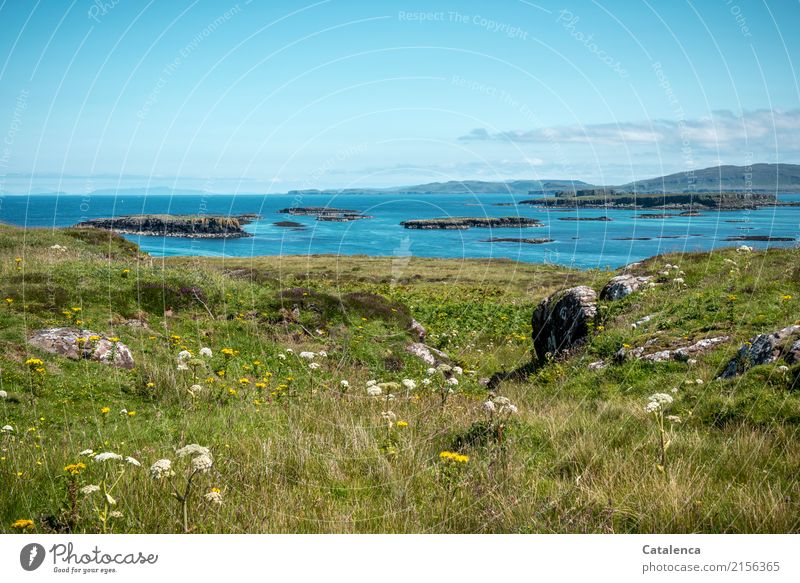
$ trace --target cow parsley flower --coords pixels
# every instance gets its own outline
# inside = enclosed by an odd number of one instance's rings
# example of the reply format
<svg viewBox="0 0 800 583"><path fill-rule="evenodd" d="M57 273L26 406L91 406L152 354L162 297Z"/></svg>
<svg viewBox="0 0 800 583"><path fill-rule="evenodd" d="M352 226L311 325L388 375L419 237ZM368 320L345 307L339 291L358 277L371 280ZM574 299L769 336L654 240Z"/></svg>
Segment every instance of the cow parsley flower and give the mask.
<svg viewBox="0 0 800 583"><path fill-rule="evenodd" d="M318 355L323 358L326 358L328 355L326 351L322 350L318 352Z"/></svg>
<svg viewBox="0 0 800 583"><path fill-rule="evenodd" d="M654 401L650 401L645 407L645 411L648 413L653 413L659 410L661 407L660 403Z"/></svg>
<svg viewBox="0 0 800 583"><path fill-rule="evenodd" d="M13 427L9 425L4 425L0 431L2 431L4 433L9 433L14 431L14 429Z"/></svg>
<svg viewBox="0 0 800 583"><path fill-rule="evenodd" d="M462 375L463 374L463 370L462 368L458 366L454 366L452 369L453 372L458 375Z"/></svg>
<svg viewBox="0 0 800 583"><path fill-rule="evenodd" d="M308 360L313 360L316 356L314 352L306 351L302 351L304 352L300 352L298 356L301 358Z"/></svg>
<svg viewBox="0 0 800 583"><path fill-rule="evenodd" d="M160 459L152 464L149 471L152 478L157 480L173 476L174 472L172 469L172 462L168 459Z"/></svg>
<svg viewBox="0 0 800 583"><path fill-rule="evenodd" d="M649 401L656 402L662 405L668 405L672 403L674 399L671 395L664 393L655 393L649 397Z"/></svg>
<svg viewBox="0 0 800 583"><path fill-rule="evenodd" d="M82 487L80 491L85 495L89 495L100 490L100 486L98 485L90 484L83 487Z"/></svg>
<svg viewBox="0 0 800 583"><path fill-rule="evenodd" d="M193 443L194 444L189 444L177 450L176 453L179 457L192 456L201 456L203 455L211 457L210 450L206 447Z"/></svg>
<svg viewBox="0 0 800 583"><path fill-rule="evenodd" d="M495 412L496 410L496 406L494 402L490 400L487 400L487 401L483 403L483 409L488 412Z"/></svg>
<svg viewBox="0 0 800 583"><path fill-rule="evenodd" d="M320 364L315 362L313 362L309 364L309 368L312 370L316 370L320 368Z"/></svg>
<svg viewBox="0 0 800 583"><path fill-rule="evenodd" d="M137 460L131 456L127 456L126 458L125 456L125 461L129 464L137 467L141 466L141 463Z"/></svg>
<svg viewBox="0 0 800 583"><path fill-rule="evenodd" d="M123 456L113 452L103 452L92 457L95 462L103 462L107 460L122 460Z"/></svg>
<svg viewBox="0 0 800 583"><path fill-rule="evenodd" d="M86 449L78 453L79 456L90 456L95 452L91 449Z"/></svg>
<svg viewBox="0 0 800 583"><path fill-rule="evenodd" d="M205 358L212 358L213 354L212 350L210 348L206 347L202 347L199 352L199 355Z"/></svg>
<svg viewBox="0 0 800 583"><path fill-rule="evenodd" d="M279 353L277 356L278 359L281 360L286 360L287 357L286 354L282 353Z"/></svg>
<svg viewBox="0 0 800 583"><path fill-rule="evenodd" d="M380 387L372 385L367 387L367 394L374 397L379 396L382 394L382 390Z"/></svg>
<svg viewBox="0 0 800 583"><path fill-rule="evenodd" d="M350 385L349 381L345 380L341 380L340 383L341 387L345 389L349 388L350 386Z"/></svg>
<svg viewBox="0 0 800 583"><path fill-rule="evenodd" d="M458 379L454 377L451 377L446 380L447 384L454 386L458 385L459 383Z"/></svg>
<svg viewBox="0 0 800 583"><path fill-rule="evenodd" d="M178 353L177 357L179 361L185 361L191 359L192 355L188 350L183 350Z"/></svg>
<svg viewBox="0 0 800 583"><path fill-rule="evenodd" d="M426 370L426 374L429 376L433 375L437 372L435 368L429 368Z"/></svg>
<svg viewBox="0 0 800 583"><path fill-rule="evenodd" d="M7 399L8 395L6 391L4 390L0 390L0 399Z"/></svg>
<svg viewBox="0 0 800 583"><path fill-rule="evenodd" d="M177 365L176 369L179 371L184 371L189 370L189 369L188 365L183 362L181 362Z"/></svg>
<svg viewBox="0 0 800 583"><path fill-rule="evenodd" d="M209 492L204 495L204 499L208 502L220 505L222 504L222 497L221 492L219 488L212 488Z"/></svg>
<svg viewBox="0 0 800 583"><path fill-rule="evenodd" d="M204 454L203 455L199 455L193 458L191 463L192 469L196 472L204 473L209 471L213 465L212 459L208 455Z"/></svg>
<svg viewBox="0 0 800 583"><path fill-rule="evenodd" d="M411 391L417 388L417 385L415 381L411 379L404 379L400 382L405 388Z"/></svg>

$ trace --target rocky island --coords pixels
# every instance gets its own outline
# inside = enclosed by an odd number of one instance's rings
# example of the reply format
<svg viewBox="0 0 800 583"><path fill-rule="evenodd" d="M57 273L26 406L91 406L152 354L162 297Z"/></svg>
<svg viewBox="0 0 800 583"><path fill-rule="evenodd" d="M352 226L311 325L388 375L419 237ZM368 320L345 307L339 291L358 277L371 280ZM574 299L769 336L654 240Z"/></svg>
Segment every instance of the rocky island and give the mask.
<svg viewBox="0 0 800 583"><path fill-rule="evenodd" d="M418 219L401 222L402 226L407 229L430 230L465 230L473 227L478 228L498 228L541 227L544 225L539 220L530 218L514 216L508 217L452 217L429 219Z"/></svg>
<svg viewBox="0 0 800 583"><path fill-rule="evenodd" d="M344 222L372 218L372 217L365 215L360 211L348 209L341 209L326 207L292 207L279 210L279 213L297 216L315 216L317 221L334 222Z"/></svg>
<svg viewBox="0 0 800 583"><path fill-rule="evenodd" d="M90 227L109 230L117 233L153 236L195 238L240 238L253 236L241 227L252 221L258 215L224 216L176 215L156 214L158 215L132 215L109 218L96 218L78 223L75 227Z"/></svg>

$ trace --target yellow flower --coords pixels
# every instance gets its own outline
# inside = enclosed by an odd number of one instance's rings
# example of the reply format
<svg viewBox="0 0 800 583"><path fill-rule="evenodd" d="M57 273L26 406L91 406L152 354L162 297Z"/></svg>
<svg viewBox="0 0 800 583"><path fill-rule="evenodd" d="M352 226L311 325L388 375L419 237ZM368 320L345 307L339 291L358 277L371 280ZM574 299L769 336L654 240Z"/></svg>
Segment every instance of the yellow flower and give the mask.
<svg viewBox="0 0 800 583"><path fill-rule="evenodd" d="M262 382L257 382L256 384L255 382L255 387L259 389L265 389L267 386L267 384Z"/></svg>
<svg viewBox="0 0 800 583"><path fill-rule="evenodd" d="M87 338L91 341L99 341L101 337L97 335L92 335Z"/></svg>
<svg viewBox="0 0 800 583"><path fill-rule="evenodd" d="M782 300L785 301L791 301L793 298L793 296L788 294L782 296Z"/></svg>
<svg viewBox="0 0 800 583"><path fill-rule="evenodd" d="M729 302L733 302L737 300L737 296L734 294L730 294L726 297Z"/></svg>
<svg viewBox="0 0 800 583"><path fill-rule="evenodd" d="M238 380L239 384L246 385L250 384L250 380L248 378L244 377L243 377Z"/></svg>
<svg viewBox="0 0 800 583"><path fill-rule="evenodd" d="M107 414L110 412L110 408L107 406L105 406L100 409L101 414Z"/></svg>
<svg viewBox="0 0 800 583"><path fill-rule="evenodd" d="M408 422L407 422L403 420L399 420L401 421L397 421L397 427L401 428L405 428L409 426Z"/></svg>
<svg viewBox="0 0 800 583"><path fill-rule="evenodd" d="M136 416L136 411L130 411L126 414L130 417Z"/></svg>
<svg viewBox="0 0 800 583"><path fill-rule="evenodd" d="M225 375L225 370L219 370L215 373L220 377L224 377Z"/></svg>
<svg viewBox="0 0 800 583"><path fill-rule="evenodd" d="M72 307L71 310L76 313L81 312L82 310L82 308L80 307Z"/></svg>
<svg viewBox="0 0 800 583"><path fill-rule="evenodd" d="M64 467L64 471L69 474L75 476L79 474L82 470L86 468L85 464L81 462L73 464L70 464Z"/></svg>
<svg viewBox="0 0 800 583"><path fill-rule="evenodd" d="M223 348L219 351L227 357L231 357L235 355L235 351L233 349L229 348Z"/></svg>
<svg viewBox="0 0 800 583"><path fill-rule="evenodd" d="M228 391L229 395L234 396L236 396L237 392L235 389L231 388L229 388Z"/></svg>
<svg viewBox="0 0 800 583"><path fill-rule="evenodd" d="M605 329L603 325L598 325L596 328L597 331L600 332L604 331L604 329Z"/></svg>
<svg viewBox="0 0 800 583"><path fill-rule="evenodd" d="M14 301L13 298L9 297L7 297L6 296L5 301L8 305L11 305L13 302Z"/></svg>
<svg viewBox="0 0 800 583"><path fill-rule="evenodd" d="M30 358L24 362L26 365L32 368L40 366L44 364L43 361L37 358Z"/></svg>
<svg viewBox="0 0 800 583"><path fill-rule="evenodd" d="M146 385L147 388L151 388L155 387L155 383L151 382L148 382Z"/></svg>
<svg viewBox="0 0 800 583"><path fill-rule="evenodd" d="M19 519L11 524L11 528L22 530L28 529L32 529L34 526L34 522L29 519Z"/></svg>
<svg viewBox="0 0 800 583"><path fill-rule="evenodd" d="M467 463L470 459L468 455L459 454L454 452L446 451L440 452L440 457L443 461L448 462L452 461L458 464Z"/></svg>
<svg viewBox="0 0 800 583"><path fill-rule="evenodd" d="M119 342L120 339L118 337L114 336L115 337L110 337L107 339L111 342L115 342L113 343Z"/></svg>
<svg viewBox="0 0 800 583"><path fill-rule="evenodd" d="M216 493L221 493L221 489L217 487L212 487L210 491Z"/></svg>
<svg viewBox="0 0 800 583"><path fill-rule="evenodd" d="M260 366L262 364L260 360L254 360L253 363L254 366Z"/></svg>

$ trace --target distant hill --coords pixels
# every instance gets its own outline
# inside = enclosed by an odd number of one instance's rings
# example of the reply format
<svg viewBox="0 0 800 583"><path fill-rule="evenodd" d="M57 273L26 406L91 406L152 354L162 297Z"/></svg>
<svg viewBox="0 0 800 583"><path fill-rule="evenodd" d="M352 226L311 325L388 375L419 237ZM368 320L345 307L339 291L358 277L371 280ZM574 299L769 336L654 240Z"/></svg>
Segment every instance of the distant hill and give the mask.
<svg viewBox="0 0 800 583"><path fill-rule="evenodd" d="M476 194L497 193L528 194L532 192L541 192L550 193L559 191L590 187L591 185L579 180L523 180L501 181L485 181L467 180L460 181L436 182L418 185L383 188L359 188L320 190L298 190L290 191L289 194L357 194L380 193L429 194Z"/></svg>
<svg viewBox="0 0 800 583"><path fill-rule="evenodd" d="M800 164L766 164L760 163L749 166L739 166L725 165L696 170L692 173L682 172L612 187L619 192L659 193L734 191L751 190L755 192L800 192Z"/></svg>

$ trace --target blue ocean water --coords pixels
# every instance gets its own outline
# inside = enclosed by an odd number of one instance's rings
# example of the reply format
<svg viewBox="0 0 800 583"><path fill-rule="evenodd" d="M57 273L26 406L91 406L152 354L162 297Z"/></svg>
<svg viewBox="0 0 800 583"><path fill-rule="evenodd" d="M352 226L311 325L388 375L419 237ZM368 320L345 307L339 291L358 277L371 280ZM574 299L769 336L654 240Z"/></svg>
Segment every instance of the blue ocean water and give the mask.
<svg viewBox="0 0 800 583"><path fill-rule="evenodd" d="M456 195L351 194L347 195L119 195L29 195L0 195L0 222L30 227L50 228L68 226L87 219L145 213L237 215L257 212L262 218L245 227L254 237L230 240L127 236L148 253L159 256L186 255L244 257L252 256L324 254L461 258L507 258L530 263L546 262L585 268L615 267L661 253L704 250L743 243L725 241L726 237L742 235L797 237L800 220L800 207L778 207L747 211L707 211L698 216L661 219L637 218L646 211L577 209L555 211L514 203L532 196L501 194ZM477 229L450 231L405 230L399 223L407 219L455 216L514 216L537 218L545 225L538 228L502 229ZM358 210L374 218L342 223L316 221L313 217L299 217L276 213L280 209L293 206L325 206ZM555 241L547 244L489 243L484 240L494 237L549 238ZM305 230L286 229L272 224L285 219L305 224ZM570 217L604 216L612 218L609 222L559 220ZM797 243L746 242L753 247L791 246ZM800 195L781 195L780 200L799 201Z"/></svg>

